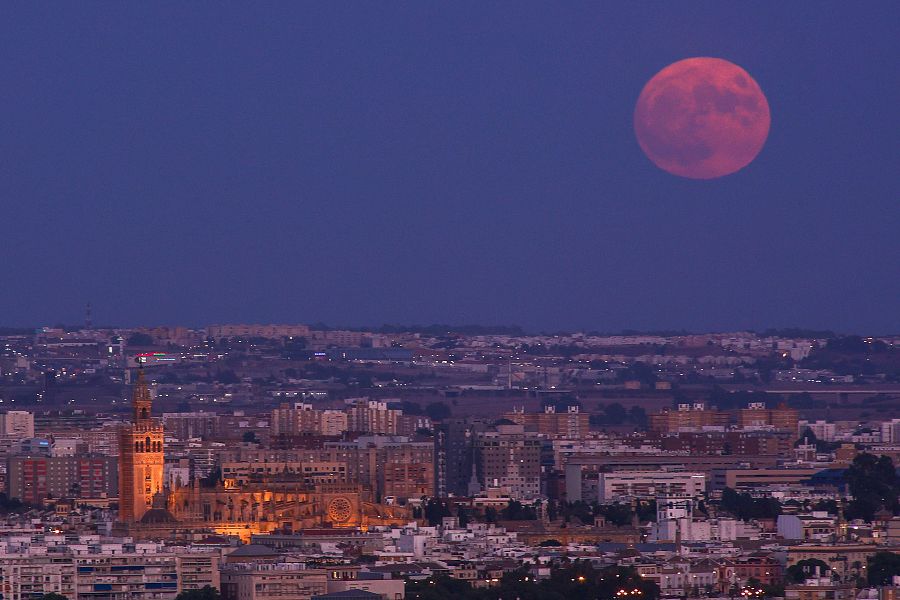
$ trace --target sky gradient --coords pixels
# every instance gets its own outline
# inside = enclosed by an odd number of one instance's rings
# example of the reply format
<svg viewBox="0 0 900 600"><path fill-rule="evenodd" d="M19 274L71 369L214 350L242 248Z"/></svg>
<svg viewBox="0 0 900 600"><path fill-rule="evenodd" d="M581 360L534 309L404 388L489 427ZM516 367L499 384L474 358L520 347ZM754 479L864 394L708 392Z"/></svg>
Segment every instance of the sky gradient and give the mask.
<svg viewBox="0 0 900 600"><path fill-rule="evenodd" d="M518 324L533 330L691 329L712 330L798 326L864 333L900 333L900 118L899 2L598 3L476 2L416 3L26 3L4 6L0 34L0 325L29 325L81 322L85 303L93 302L95 322L124 325L265 322ZM654 167L637 146L632 121L636 99L646 81L667 64L692 56L722 57L746 69L766 93L773 118L767 143L754 162L734 175L711 181L680 179Z"/></svg>

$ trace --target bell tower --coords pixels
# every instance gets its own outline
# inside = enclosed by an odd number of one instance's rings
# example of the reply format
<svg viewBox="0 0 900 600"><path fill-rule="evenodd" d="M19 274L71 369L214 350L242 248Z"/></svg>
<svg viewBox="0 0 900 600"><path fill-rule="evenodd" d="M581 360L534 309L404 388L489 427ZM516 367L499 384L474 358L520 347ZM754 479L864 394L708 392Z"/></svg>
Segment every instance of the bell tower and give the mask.
<svg viewBox="0 0 900 600"><path fill-rule="evenodd" d="M151 418L152 403L152 399L149 388L146 383L142 366L138 369L137 379L134 386L132 401L133 416L132 421L135 425L148 422Z"/></svg>
<svg viewBox="0 0 900 600"><path fill-rule="evenodd" d="M152 397L141 366L138 371L132 397L132 423L121 428L119 438L119 520L124 523L139 521L144 514L153 507L154 496L163 492L164 470L163 427L160 421L152 417Z"/></svg>

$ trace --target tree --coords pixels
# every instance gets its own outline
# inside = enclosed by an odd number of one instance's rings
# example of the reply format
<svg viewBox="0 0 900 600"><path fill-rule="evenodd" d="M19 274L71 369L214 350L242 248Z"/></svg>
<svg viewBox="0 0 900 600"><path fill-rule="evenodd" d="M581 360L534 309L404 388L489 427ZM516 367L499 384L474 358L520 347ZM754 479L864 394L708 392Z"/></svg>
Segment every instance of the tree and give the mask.
<svg viewBox="0 0 900 600"><path fill-rule="evenodd" d="M150 335L143 333L139 332L135 332L127 339L126 346L151 346L155 343L153 339Z"/></svg>
<svg viewBox="0 0 900 600"><path fill-rule="evenodd" d="M815 434L811 428L807 427L801 435L795 442L793 446L796 448L803 444L817 444L818 440L817 436Z"/></svg>
<svg viewBox="0 0 900 600"><path fill-rule="evenodd" d="M220 594L218 588L207 585L200 589L187 590L180 593L175 597L175 600L220 600Z"/></svg>
<svg viewBox="0 0 900 600"><path fill-rule="evenodd" d="M39 600L68 600L68 597L54 592L53 592L42 595Z"/></svg>
<svg viewBox="0 0 900 600"><path fill-rule="evenodd" d="M257 436L255 431L245 431L242 436L242 441L249 443L259 443Z"/></svg>
<svg viewBox="0 0 900 600"><path fill-rule="evenodd" d="M221 467L217 466L212 469L206 477L200 479L200 485L203 487L207 487L209 488L217 486L222 479L222 472Z"/></svg>
<svg viewBox="0 0 900 600"><path fill-rule="evenodd" d="M419 403L405 400L400 403L399 407L404 414L411 415L423 415L423 409Z"/></svg>
<svg viewBox="0 0 900 600"><path fill-rule="evenodd" d="M170 371L162 374L156 379L157 383L162 384L178 384L182 383L181 380L176 373Z"/></svg>
<svg viewBox="0 0 900 600"><path fill-rule="evenodd" d="M426 405L425 412L432 421L439 421L447 418L451 416L452 412L449 406L443 402L434 402Z"/></svg>
<svg viewBox="0 0 900 600"><path fill-rule="evenodd" d="M597 513L603 516L607 522L617 526L624 526L630 524L632 520L633 514L630 506L616 502L608 505L600 505L598 509Z"/></svg>
<svg viewBox="0 0 900 600"><path fill-rule="evenodd" d="M460 506L457 510L457 515L459 526L462 528L466 528L469 523L470 519L468 511L464 507Z"/></svg>
<svg viewBox="0 0 900 600"><path fill-rule="evenodd" d="M446 575L441 575L422 580L407 580L405 590L405 597L421 600L441 600L458 598L465 599L474 598L473 589L467 581L450 577Z"/></svg>
<svg viewBox="0 0 900 600"><path fill-rule="evenodd" d="M875 514L881 510L896 512L898 505L898 494L900 494L900 485L893 462L890 457L884 455L877 457L872 454L864 453L857 456L845 474L845 480L853 497L847 512L849 518L860 518L871 522Z"/></svg>
<svg viewBox="0 0 900 600"><path fill-rule="evenodd" d="M592 523L596 512L592 506L583 501L579 500L578 501L561 503L560 508L561 515L566 523L570 523L573 518L577 518L580 522L585 524Z"/></svg>
<svg viewBox="0 0 900 600"><path fill-rule="evenodd" d="M27 510L29 506L23 503L20 499L16 498L10 499L6 493L0 493L0 514L20 512Z"/></svg>
<svg viewBox="0 0 900 600"><path fill-rule="evenodd" d="M504 574L497 586L475 590L467 581L454 579L444 575L416 581L408 580L406 584L406 597L411 599L430 600L497 600L501 598L517 598L521 600L573 600L601 598L608 600L620 596L622 590L626 590L631 598L639 598L643 600L657 600L660 593L659 587L652 581L643 579L634 568L613 566L598 570L586 561L576 561L568 565L552 568L549 579L537 581L526 566Z"/></svg>
<svg viewBox="0 0 900 600"><path fill-rule="evenodd" d="M590 420L592 424L603 425L620 425L626 422L631 414L637 413L629 413L620 403L613 403L606 406L599 405L597 409L603 413L591 415ZM646 414L643 415L646 419Z"/></svg>
<svg viewBox="0 0 900 600"><path fill-rule="evenodd" d="M651 500L646 502L638 501L635 508L640 522L656 521L657 515L657 505L656 500ZM698 507L698 512L702 512L699 506Z"/></svg>
<svg viewBox="0 0 900 600"><path fill-rule="evenodd" d="M451 512L449 507L446 502L436 499L430 499L425 503L423 514L431 526L440 525L444 517L451 516Z"/></svg>
<svg viewBox="0 0 900 600"><path fill-rule="evenodd" d="M498 514L496 508L489 506L485 508L484 514L484 518L485 522L490 523L496 523L498 520Z"/></svg>
<svg viewBox="0 0 900 600"><path fill-rule="evenodd" d="M561 547L562 543L555 539L548 539L543 541L538 544L539 547Z"/></svg>
<svg viewBox="0 0 900 600"><path fill-rule="evenodd" d="M606 407L605 411L607 422L613 425L618 425L624 423L628 415L626 410L620 403L612 403Z"/></svg>
<svg viewBox="0 0 900 600"><path fill-rule="evenodd" d="M619 590L639 590L637 596L644 600L656 600L659 596L659 587L652 581L641 577L634 568L613 566L597 570L588 561L575 561L570 567L552 570L550 578L542 583L548 591L553 590L558 592L562 598L614 598Z"/></svg>
<svg viewBox="0 0 900 600"><path fill-rule="evenodd" d="M215 378L218 383L225 384L235 384L240 383L240 379L237 376L233 370L227 369L229 370L222 370L218 371Z"/></svg>
<svg viewBox="0 0 900 600"><path fill-rule="evenodd" d="M570 407L577 407L580 409L582 406L581 402L574 396L569 394L559 396L546 398L541 403L542 410L552 406L557 413L564 413L568 411Z"/></svg>
<svg viewBox="0 0 900 600"><path fill-rule="evenodd" d="M501 514L501 518L504 520L533 520L537 519L537 515L535 509L529 506L525 506L518 501L512 499L508 504L506 508L502 509Z"/></svg>
<svg viewBox="0 0 900 600"><path fill-rule="evenodd" d="M629 420L638 427L642 428L646 428L648 423L648 419L646 411L642 406L632 406L628 414Z"/></svg>
<svg viewBox="0 0 900 600"><path fill-rule="evenodd" d="M881 551L870 556L867 563L867 573L868 583L874 586L889 585L894 577L900 575L900 555L890 552Z"/></svg>
<svg viewBox="0 0 900 600"><path fill-rule="evenodd" d="M803 444L811 444L815 445L817 452L830 452L840 446L840 442L827 442L823 440L819 440L815 434L810 428L806 428L802 435L795 441L794 446L796 448Z"/></svg>
<svg viewBox="0 0 900 600"><path fill-rule="evenodd" d="M817 576L826 576L831 572L831 568L824 561L817 559L807 559L799 561L796 565L789 566L786 573L788 580L797 583L802 583L808 579Z"/></svg>
<svg viewBox="0 0 900 600"><path fill-rule="evenodd" d="M739 493L732 489L726 487L723 491L720 504L721 508L729 512L739 519L745 521L753 519L773 519L782 513L782 506L775 498L755 498L747 493Z"/></svg>

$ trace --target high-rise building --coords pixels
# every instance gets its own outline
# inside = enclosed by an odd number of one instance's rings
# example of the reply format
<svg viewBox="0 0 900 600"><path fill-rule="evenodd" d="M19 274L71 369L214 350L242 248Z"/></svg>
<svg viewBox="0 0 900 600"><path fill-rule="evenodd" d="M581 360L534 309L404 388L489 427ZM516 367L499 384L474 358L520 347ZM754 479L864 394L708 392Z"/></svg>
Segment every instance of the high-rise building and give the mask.
<svg viewBox="0 0 900 600"><path fill-rule="evenodd" d="M49 594L56 594L75 599L76 566L71 558L62 559L51 555L38 556L6 554L0 553L0 584L2 584L2 596L4 600L30 600Z"/></svg>
<svg viewBox="0 0 900 600"><path fill-rule="evenodd" d="M327 593L328 572L323 569L310 569L303 563L291 562L267 563L257 561L253 562L225 564L221 570L222 600L268 600L276 598L287 600L308 600L314 596Z"/></svg>
<svg viewBox="0 0 900 600"><path fill-rule="evenodd" d="M4 413L0 413L0 434L17 438L31 438L35 437L34 414L26 411L9 411Z"/></svg>
<svg viewBox="0 0 900 600"><path fill-rule="evenodd" d="M526 413L522 410L514 410L513 412L504 414L503 418L524 426L527 431L535 431L541 434L556 437L565 437L569 439L581 439L589 433L589 414L580 412L578 406L571 406L564 412L557 412L555 406L549 405L541 413Z"/></svg>
<svg viewBox="0 0 900 600"><path fill-rule="evenodd" d="M186 412L182 413L163 413L162 418L163 425L168 435L178 440L186 440L194 438L204 438L213 437L218 433L219 419L217 413L203 412Z"/></svg>
<svg viewBox="0 0 900 600"><path fill-rule="evenodd" d="M311 404L303 403L296 403L292 406L284 404L277 408L273 409L271 419L272 436L295 436L299 434L318 434L322 432L322 423L323 411L314 409Z"/></svg>
<svg viewBox="0 0 900 600"><path fill-rule="evenodd" d="M162 493L164 482L164 445L163 424L152 416L152 397L144 376L143 370L139 369L133 393L133 420L131 425L123 426L120 431L119 488L119 520L126 523L138 521L153 505L154 495Z"/></svg>
<svg viewBox="0 0 900 600"><path fill-rule="evenodd" d="M347 411L348 415L348 430L358 432L366 432L381 435L397 435L397 423L402 414L401 410L389 408L386 402L362 399L353 403Z"/></svg>
<svg viewBox="0 0 900 600"><path fill-rule="evenodd" d="M525 432L523 425L500 425L493 430L478 433L475 438L476 459L483 488L498 487L507 489L513 499L532 499L540 496L541 482L541 440L537 433Z"/></svg>
<svg viewBox="0 0 900 600"><path fill-rule="evenodd" d="M82 455L76 456L10 456L7 465L7 490L10 498L16 498L27 503L37 503L46 498L102 498L115 496L117 489L117 469L115 457Z"/></svg>
<svg viewBox="0 0 900 600"><path fill-rule="evenodd" d="M347 462L350 479L371 489L379 502L388 496L402 502L413 499L434 495L434 440L422 441L414 441L402 436L376 436L362 436L353 441L325 442L325 450L333 452Z"/></svg>
<svg viewBox="0 0 900 600"><path fill-rule="evenodd" d="M795 431L799 418L799 413L797 409L790 408L784 404L779 405L777 408L771 409L766 408L765 403L759 402L749 403L748 407L739 411L739 425L742 427L771 427L781 430L788 430Z"/></svg>
<svg viewBox="0 0 900 600"><path fill-rule="evenodd" d="M900 419L895 418L881 423L881 439L882 443L897 443L900 439ZM818 439L829 440L824 436ZM834 427L832 423L832 428Z"/></svg>
<svg viewBox="0 0 900 600"><path fill-rule="evenodd" d="M379 494L382 499L391 497L402 501L434 495L434 474L433 470L434 450L433 441L399 441L382 444L383 461L381 472Z"/></svg>
<svg viewBox="0 0 900 600"><path fill-rule="evenodd" d="M36 535L29 536L23 547L17 545L0 547L0 591L4 600L34 600L48 594L57 594L73 600L120 600L126 597L133 600L172 600L180 592L201 589L205 586L220 588L220 568L221 556L218 551L181 550L154 543L128 542L124 543L111 539L100 545L96 536L64 540L61 535L52 540Z"/></svg>
<svg viewBox="0 0 900 600"><path fill-rule="evenodd" d="M484 431L486 424L468 419L451 418L443 420L435 426L434 442L435 446L435 494L440 497L455 496L467 496L468 487L472 474L475 453L474 436L476 431Z"/></svg>
<svg viewBox="0 0 900 600"><path fill-rule="evenodd" d="M707 427L726 426L729 421L729 414L721 411L707 409L702 403L688 404L684 403L678 405L676 410L664 409L659 413L649 415L649 430L663 433L671 433L683 430Z"/></svg>
<svg viewBox="0 0 900 600"><path fill-rule="evenodd" d="M321 429L320 433L325 436L338 436L348 430L348 416L346 412L338 410L323 410L321 416Z"/></svg>

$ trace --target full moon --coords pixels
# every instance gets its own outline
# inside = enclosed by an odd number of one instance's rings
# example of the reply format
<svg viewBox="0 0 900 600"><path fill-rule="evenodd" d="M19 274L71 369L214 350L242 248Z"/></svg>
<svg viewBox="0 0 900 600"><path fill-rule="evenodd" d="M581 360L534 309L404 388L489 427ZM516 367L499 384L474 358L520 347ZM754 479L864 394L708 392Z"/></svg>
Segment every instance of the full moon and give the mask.
<svg viewBox="0 0 900 600"><path fill-rule="evenodd" d="M644 87L638 99L634 116L634 127L639 145L650 160L660 168L672 174L693 179L711 179L734 173L751 163L764 146L770 127L770 112L768 102L757 82L742 68L723 59L704 57L694 57L675 62L657 73Z"/></svg>

